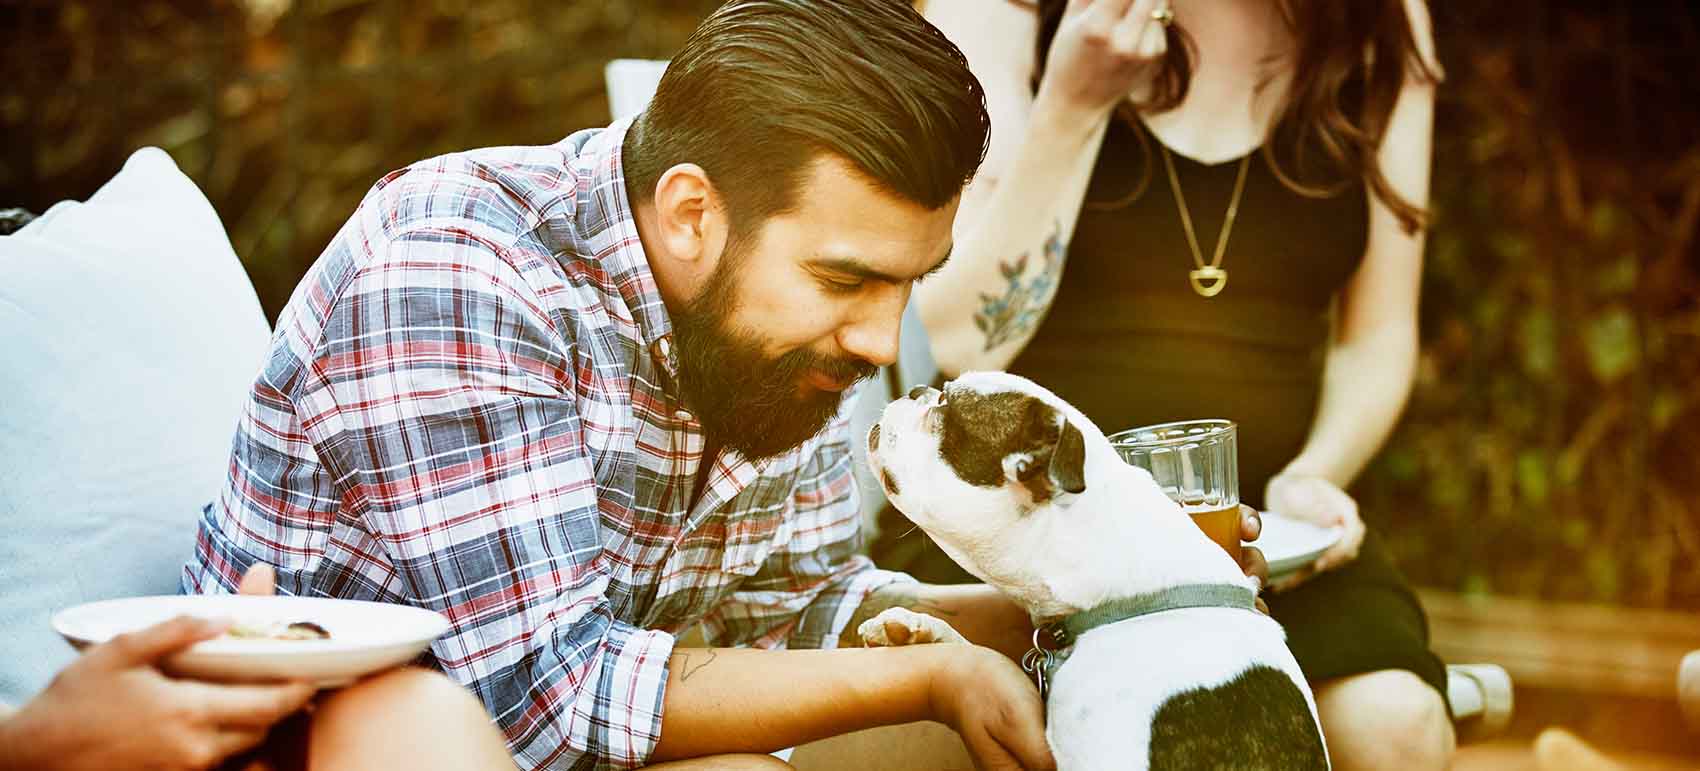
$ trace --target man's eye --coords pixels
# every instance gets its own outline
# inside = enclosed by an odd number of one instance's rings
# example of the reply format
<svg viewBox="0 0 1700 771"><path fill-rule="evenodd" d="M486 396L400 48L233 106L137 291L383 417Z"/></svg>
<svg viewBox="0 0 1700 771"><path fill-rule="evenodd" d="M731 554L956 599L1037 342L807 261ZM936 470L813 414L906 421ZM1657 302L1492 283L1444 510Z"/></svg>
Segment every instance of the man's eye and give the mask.
<svg viewBox="0 0 1700 771"><path fill-rule="evenodd" d="M822 282L829 291L846 294L856 292L863 288L865 282L860 279L846 281L842 280L824 279Z"/></svg>

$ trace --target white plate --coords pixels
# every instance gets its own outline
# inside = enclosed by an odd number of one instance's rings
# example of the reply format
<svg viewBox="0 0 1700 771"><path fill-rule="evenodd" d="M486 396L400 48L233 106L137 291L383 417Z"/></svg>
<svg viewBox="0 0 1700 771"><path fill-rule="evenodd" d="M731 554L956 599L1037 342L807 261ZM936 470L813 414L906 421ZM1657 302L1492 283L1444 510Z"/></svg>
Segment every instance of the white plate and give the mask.
<svg viewBox="0 0 1700 771"><path fill-rule="evenodd" d="M1277 579L1309 565L1344 535L1341 527L1322 527L1273 512L1262 512L1263 527L1260 539L1250 544L1259 548L1267 559L1271 579Z"/></svg>
<svg viewBox="0 0 1700 771"><path fill-rule="evenodd" d="M436 612L403 605L322 598L275 596L206 595L140 597L87 603L60 611L52 619L52 627L78 650L180 615L230 619L245 623L311 621L328 631L331 639L298 641L220 638L204 641L166 660L166 667L181 675L219 681L306 680L325 688L345 685L362 676L411 661L450 628L447 619Z"/></svg>

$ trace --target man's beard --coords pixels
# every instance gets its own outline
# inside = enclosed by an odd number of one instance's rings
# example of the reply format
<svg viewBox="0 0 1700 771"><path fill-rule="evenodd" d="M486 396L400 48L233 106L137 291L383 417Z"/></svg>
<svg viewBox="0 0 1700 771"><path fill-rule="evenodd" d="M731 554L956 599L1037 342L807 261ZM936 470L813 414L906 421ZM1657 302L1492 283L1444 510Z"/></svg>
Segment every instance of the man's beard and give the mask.
<svg viewBox="0 0 1700 771"><path fill-rule="evenodd" d="M754 461L775 457L797 447L820 432L837 413L846 392L823 391L802 385L806 374L814 369L839 382L868 378L878 369L869 362L826 356L804 347L772 359L763 353L762 340L753 333L728 328L736 303L735 267L742 261L732 242L702 291L680 312L671 314L683 399L696 416L708 438Z"/></svg>

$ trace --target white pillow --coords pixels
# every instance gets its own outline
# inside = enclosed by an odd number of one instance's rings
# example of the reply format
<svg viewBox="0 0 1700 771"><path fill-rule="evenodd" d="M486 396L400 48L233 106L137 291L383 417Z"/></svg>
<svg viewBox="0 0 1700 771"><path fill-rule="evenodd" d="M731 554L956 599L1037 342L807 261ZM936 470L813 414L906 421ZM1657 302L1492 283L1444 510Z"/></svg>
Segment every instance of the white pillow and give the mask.
<svg viewBox="0 0 1700 771"><path fill-rule="evenodd" d="M73 653L48 627L52 612L80 602L121 596L176 593L178 569L191 551L199 509L214 497L225 474L231 440L247 388L259 369L270 333L259 302L212 206L165 152L151 147L136 152L115 177L84 203L62 202L13 236L0 236L0 528L0 701L20 703L42 687Z"/></svg>

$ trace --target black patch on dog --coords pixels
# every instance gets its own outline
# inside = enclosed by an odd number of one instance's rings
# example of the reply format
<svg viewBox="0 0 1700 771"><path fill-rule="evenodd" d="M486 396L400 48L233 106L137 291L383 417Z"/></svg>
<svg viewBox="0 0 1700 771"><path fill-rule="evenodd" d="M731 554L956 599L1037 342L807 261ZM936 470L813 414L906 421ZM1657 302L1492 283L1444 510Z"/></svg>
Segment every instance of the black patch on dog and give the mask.
<svg viewBox="0 0 1700 771"><path fill-rule="evenodd" d="M1224 769L1249 768L1294 771L1328 768L1323 741L1301 690L1284 672L1265 665L1255 665L1219 687L1189 690L1172 696L1159 707L1152 720L1149 759L1151 769Z"/></svg>
<svg viewBox="0 0 1700 771"><path fill-rule="evenodd" d="M960 479L976 486L999 488L1006 483L1004 459L1013 454L1027 454L1031 459L1018 471L1018 480L1029 489L1035 500L1048 500L1057 488L1076 493L1084 490L1084 440L1078 429L1068 422L1060 411L1031 395L1015 392L982 393L966 389L946 388L943 401L939 453Z"/></svg>
<svg viewBox="0 0 1700 771"><path fill-rule="evenodd" d="M1049 475L1052 481L1068 493L1079 493L1085 490L1084 470L1085 458L1084 436L1072 422L1065 422L1061 435L1051 457L1049 465Z"/></svg>

